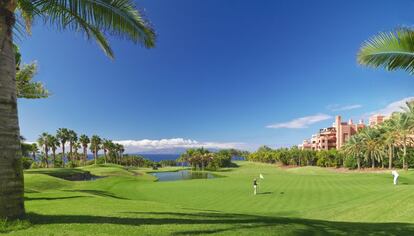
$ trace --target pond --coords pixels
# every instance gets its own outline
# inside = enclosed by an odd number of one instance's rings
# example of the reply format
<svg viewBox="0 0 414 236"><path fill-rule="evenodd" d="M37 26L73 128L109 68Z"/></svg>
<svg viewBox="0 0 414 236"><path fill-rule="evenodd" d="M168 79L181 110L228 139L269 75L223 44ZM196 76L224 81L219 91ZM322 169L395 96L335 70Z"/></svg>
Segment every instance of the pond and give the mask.
<svg viewBox="0 0 414 236"><path fill-rule="evenodd" d="M174 181L181 180L200 179L211 179L216 177L212 174L208 172L198 172L187 170L181 170L179 171L163 172L151 173L151 175L155 176L157 179L157 181Z"/></svg>

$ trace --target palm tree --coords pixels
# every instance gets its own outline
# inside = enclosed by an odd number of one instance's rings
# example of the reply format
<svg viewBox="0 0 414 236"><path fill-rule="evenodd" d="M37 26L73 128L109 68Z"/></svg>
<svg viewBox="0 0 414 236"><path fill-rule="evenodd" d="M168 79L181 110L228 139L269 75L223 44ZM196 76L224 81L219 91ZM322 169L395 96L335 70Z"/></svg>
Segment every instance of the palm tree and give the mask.
<svg viewBox="0 0 414 236"><path fill-rule="evenodd" d="M379 130L375 128L365 128L365 129L361 131L361 133L362 139L361 139L363 146L363 150L365 158L367 161L371 160L372 168L375 168L375 161L376 161L380 162L384 153L382 148L383 144L380 134Z"/></svg>
<svg viewBox="0 0 414 236"><path fill-rule="evenodd" d="M119 144L120 159L120 163L122 166L123 154L125 151L125 149L123 145L121 144Z"/></svg>
<svg viewBox="0 0 414 236"><path fill-rule="evenodd" d="M353 156L357 161L357 167L359 171L361 167L361 156L363 155L363 151L362 136L358 134L351 136L347 143L340 149L347 155Z"/></svg>
<svg viewBox="0 0 414 236"><path fill-rule="evenodd" d="M202 154L200 157L202 165L202 171L204 171L206 166L213 160L214 156L214 154L212 153L205 153L206 154Z"/></svg>
<svg viewBox="0 0 414 236"><path fill-rule="evenodd" d="M73 147L74 143L76 143L78 139L76 132L72 130L68 130L68 134L69 148L69 156L70 161L73 161Z"/></svg>
<svg viewBox="0 0 414 236"><path fill-rule="evenodd" d="M373 37L364 43L358 54L358 62L363 65L376 68L379 67L383 67L388 70L404 69L412 75L414 74L414 31L409 28L402 28L393 32L381 33Z"/></svg>
<svg viewBox="0 0 414 236"><path fill-rule="evenodd" d="M37 141L40 147L41 146L43 148L44 156L43 160L46 166L47 169L48 167L48 153L50 149L51 143L51 139L52 135L48 134L49 133L43 132L39 137Z"/></svg>
<svg viewBox="0 0 414 236"><path fill-rule="evenodd" d="M183 169L184 167L184 163L188 163L190 158L192 157L186 152L184 153L182 153L177 160L177 162L181 162L182 166Z"/></svg>
<svg viewBox="0 0 414 236"><path fill-rule="evenodd" d="M107 161L107 153L110 149L113 144L114 143L110 140L106 139L104 139L102 143L102 148L104 152L104 162L106 165Z"/></svg>
<svg viewBox="0 0 414 236"><path fill-rule="evenodd" d="M64 164L65 152L65 147L67 140L68 142L69 136L69 130L66 128L59 128L57 131L56 137L60 140L62 149L62 165Z"/></svg>
<svg viewBox="0 0 414 236"><path fill-rule="evenodd" d="M381 131L384 142L384 143L387 147L389 167L387 168L392 169L392 165L394 154L394 147L398 138L398 133L395 129L393 125L395 123L391 120L393 119L387 119L381 126Z"/></svg>
<svg viewBox="0 0 414 236"><path fill-rule="evenodd" d="M100 137L96 135L94 135L91 137L91 141L90 148L93 153L95 162L95 164L97 164L97 160L98 152L101 148L101 145L102 141Z"/></svg>
<svg viewBox="0 0 414 236"><path fill-rule="evenodd" d="M108 148L109 154L109 161L112 163L117 163L117 159L118 153L117 154L116 144L112 142L111 142Z"/></svg>
<svg viewBox="0 0 414 236"><path fill-rule="evenodd" d="M36 162L36 154L39 150L37 145L36 143L32 143L31 146L32 157L34 162Z"/></svg>
<svg viewBox="0 0 414 236"><path fill-rule="evenodd" d="M16 65L16 93L18 98L34 99L45 98L49 97L50 95L49 91L47 90L41 82L36 82L32 81L34 77L37 72L37 63L33 62L29 64L25 64L21 65L21 55L18 46L14 44L15 59Z"/></svg>
<svg viewBox="0 0 414 236"><path fill-rule="evenodd" d="M85 165L87 158L87 151L88 145L90 142L90 140L88 136L83 134L83 135L80 136L79 140L82 145L83 149L83 164Z"/></svg>
<svg viewBox="0 0 414 236"><path fill-rule="evenodd" d="M49 140L49 144L52 151L53 159L53 166L56 167L56 153L57 147L61 146L60 145L60 143L58 139L54 136L50 135Z"/></svg>
<svg viewBox="0 0 414 236"><path fill-rule="evenodd" d="M18 21L26 23L26 27L29 32L32 20L39 18L46 24L50 24L60 30L73 30L77 32L83 32L87 38L95 39L109 57L113 57L113 52L107 40L105 35L116 35L141 44L148 48L154 47L155 33L143 18L132 0L59 0L0 0L0 40L1 44L0 57L0 109L2 113L0 117L0 147L0 165L3 169L0 173L0 184L1 188L0 201L0 218L20 218L24 216L24 191L22 166L13 164L20 158L20 133L18 121L16 85L15 78L16 74L15 57L13 46L13 30L15 26L16 18L21 16L25 19Z"/></svg>
<svg viewBox="0 0 414 236"><path fill-rule="evenodd" d="M120 144L116 143L114 143L114 147L112 148L114 148L115 158L115 163L118 164L120 163L120 151L121 147Z"/></svg>
<svg viewBox="0 0 414 236"><path fill-rule="evenodd" d="M74 161L76 160L78 163L79 166L79 162L80 160L78 151L81 147L81 146L80 142L76 142L74 144L73 142L74 156L73 162Z"/></svg>
<svg viewBox="0 0 414 236"><path fill-rule="evenodd" d="M413 121L412 116L408 113L395 113L390 120L390 124L393 128L399 145L403 147L403 153L402 157L403 161L403 168L407 169L408 168L408 164L406 163L407 151L407 146L409 145L412 127L413 127Z"/></svg>

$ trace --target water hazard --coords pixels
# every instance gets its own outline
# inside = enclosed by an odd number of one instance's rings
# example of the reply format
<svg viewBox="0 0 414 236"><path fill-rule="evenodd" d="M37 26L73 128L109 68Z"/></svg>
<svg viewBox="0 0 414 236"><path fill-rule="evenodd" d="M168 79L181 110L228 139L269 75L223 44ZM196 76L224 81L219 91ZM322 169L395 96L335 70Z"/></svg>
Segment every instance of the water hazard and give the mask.
<svg viewBox="0 0 414 236"><path fill-rule="evenodd" d="M174 181L180 180L201 179L211 179L216 177L212 174L208 172L201 172L186 170L179 170L181 171L167 172L163 172L151 173L151 175L155 176L158 180L156 181Z"/></svg>

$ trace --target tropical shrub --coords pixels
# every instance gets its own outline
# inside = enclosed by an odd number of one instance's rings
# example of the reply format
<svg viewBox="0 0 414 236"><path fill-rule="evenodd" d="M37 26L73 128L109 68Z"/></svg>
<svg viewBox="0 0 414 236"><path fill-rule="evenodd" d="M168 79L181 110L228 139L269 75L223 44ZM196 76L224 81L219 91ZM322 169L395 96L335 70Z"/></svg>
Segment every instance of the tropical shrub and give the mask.
<svg viewBox="0 0 414 236"><path fill-rule="evenodd" d="M22 159L22 163L23 169L30 169L33 163L33 160L32 159L27 157L23 157Z"/></svg>
<svg viewBox="0 0 414 236"><path fill-rule="evenodd" d="M344 158L343 166L349 169L356 169L357 167L357 161L354 157L350 156L348 156Z"/></svg>

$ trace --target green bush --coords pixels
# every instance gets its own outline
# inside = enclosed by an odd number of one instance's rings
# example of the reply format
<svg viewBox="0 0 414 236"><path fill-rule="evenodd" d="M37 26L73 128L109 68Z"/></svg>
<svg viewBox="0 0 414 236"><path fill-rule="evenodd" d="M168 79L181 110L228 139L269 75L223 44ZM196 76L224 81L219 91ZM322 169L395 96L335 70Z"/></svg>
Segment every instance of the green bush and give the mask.
<svg viewBox="0 0 414 236"><path fill-rule="evenodd" d="M32 162L31 167L29 168L34 169L41 168L42 167L40 163L36 162Z"/></svg>
<svg viewBox="0 0 414 236"><path fill-rule="evenodd" d="M62 158L58 155L56 158L54 164L53 162L54 167L61 167L62 165Z"/></svg>
<svg viewBox="0 0 414 236"><path fill-rule="evenodd" d="M162 160L158 163L163 167L170 166L177 166L177 162L174 160Z"/></svg>
<svg viewBox="0 0 414 236"><path fill-rule="evenodd" d="M74 168L78 166L79 165L75 162L77 161L70 161L68 162L67 162L65 166L69 168Z"/></svg>
<svg viewBox="0 0 414 236"><path fill-rule="evenodd" d="M27 157L23 157L22 159L22 163L23 169L30 169L33 163L33 160L32 159Z"/></svg>
<svg viewBox="0 0 414 236"><path fill-rule="evenodd" d="M349 169L356 169L357 167L357 162L356 158L355 158L351 156L347 156L346 158L345 156L344 163L344 167L345 167Z"/></svg>

